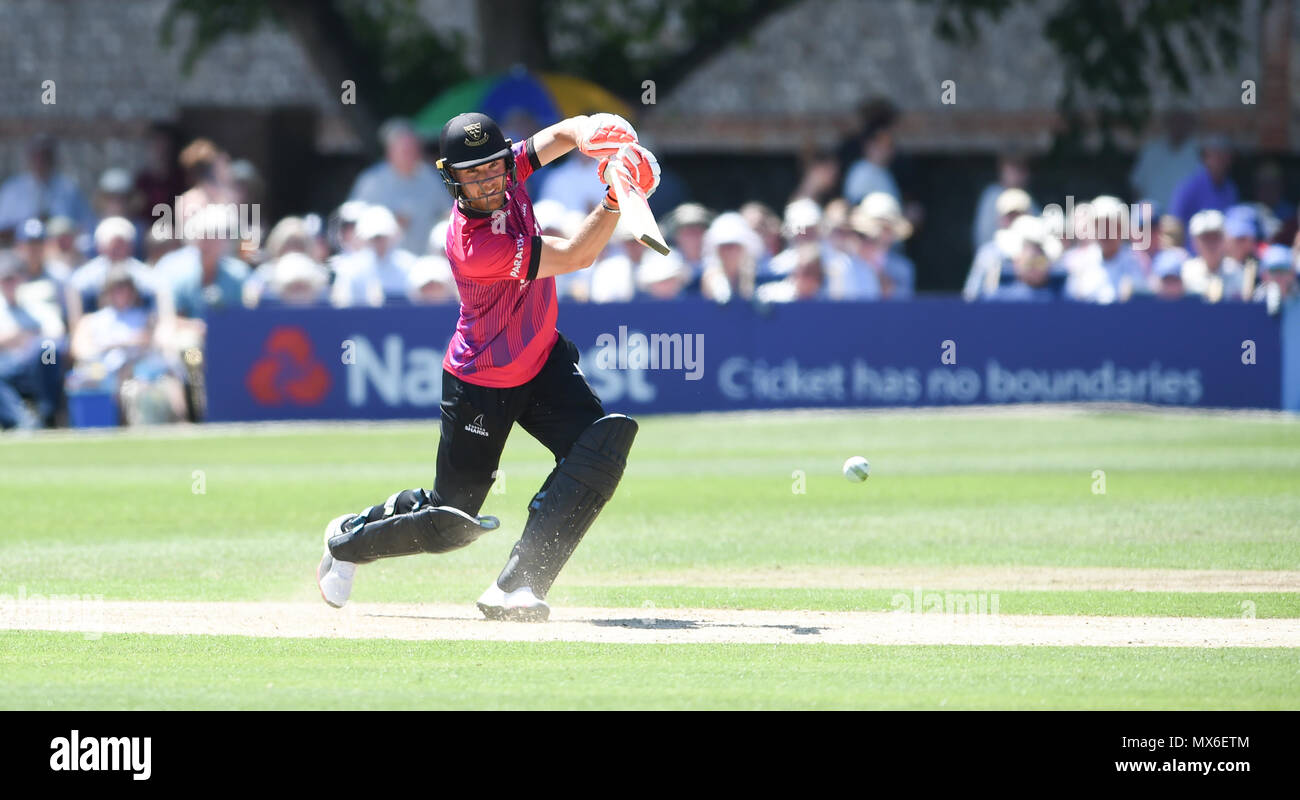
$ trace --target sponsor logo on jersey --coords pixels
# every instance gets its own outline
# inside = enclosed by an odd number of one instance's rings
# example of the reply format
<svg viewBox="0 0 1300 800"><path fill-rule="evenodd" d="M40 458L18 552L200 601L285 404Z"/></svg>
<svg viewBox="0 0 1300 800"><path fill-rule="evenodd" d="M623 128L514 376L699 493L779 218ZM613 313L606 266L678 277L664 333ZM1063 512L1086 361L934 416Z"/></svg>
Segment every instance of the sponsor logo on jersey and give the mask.
<svg viewBox="0 0 1300 800"><path fill-rule="evenodd" d="M510 273L512 278L519 278L522 267L523 255L523 251L525 242L525 238L523 234L518 234L516 241L516 251L513 262L513 267Z"/></svg>

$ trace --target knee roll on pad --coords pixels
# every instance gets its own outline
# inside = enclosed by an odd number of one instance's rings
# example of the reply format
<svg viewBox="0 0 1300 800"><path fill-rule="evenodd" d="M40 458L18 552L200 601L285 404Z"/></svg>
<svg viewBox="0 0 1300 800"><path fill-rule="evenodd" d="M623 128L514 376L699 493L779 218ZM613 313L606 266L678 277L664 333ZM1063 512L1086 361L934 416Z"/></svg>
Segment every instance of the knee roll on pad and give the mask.
<svg viewBox="0 0 1300 800"><path fill-rule="evenodd" d="M561 569L605 505L612 497L623 475L627 457L638 429L636 421L620 414L612 414L599 419L580 434L570 451L555 469L542 489L534 497L529 507L530 515L522 536L497 582L499 587L507 592L527 585L540 597L544 597Z"/></svg>
<svg viewBox="0 0 1300 800"><path fill-rule="evenodd" d="M330 553L338 559L355 563L366 563L381 558L424 553L441 553L464 547L500 524L494 517L475 517L449 506L434 506L428 493L422 488L395 493L382 505L373 506L344 525L342 533L329 541Z"/></svg>

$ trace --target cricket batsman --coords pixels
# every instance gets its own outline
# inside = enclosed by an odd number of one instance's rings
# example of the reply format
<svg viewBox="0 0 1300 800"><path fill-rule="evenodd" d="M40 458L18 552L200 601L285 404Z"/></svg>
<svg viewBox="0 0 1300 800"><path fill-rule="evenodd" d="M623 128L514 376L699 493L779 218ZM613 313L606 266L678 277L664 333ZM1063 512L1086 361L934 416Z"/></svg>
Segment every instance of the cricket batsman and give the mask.
<svg viewBox="0 0 1300 800"><path fill-rule="evenodd" d="M443 361L440 439L433 490L406 489L363 511L336 517L325 528L325 551L316 574L320 591L328 605L342 607L350 596L357 566L382 558L457 550L500 525L495 517L477 515L491 487L506 440L516 422L554 454L557 464L530 502L528 520L502 572L476 602L488 619L543 621L550 615L545 597L559 573L620 482L637 429L636 422L622 414L607 414L579 368L579 349L556 329L557 299L554 276L589 267L605 247L619 217L618 200L611 189L571 240L541 235L524 183L534 171L574 149L597 160L603 182L607 165L649 197L658 186L660 169L654 156L639 144L633 126L615 114L569 117L517 144L504 137L496 122L482 113L465 113L448 120L441 133L438 169L454 201L445 247L461 297L459 320Z"/></svg>

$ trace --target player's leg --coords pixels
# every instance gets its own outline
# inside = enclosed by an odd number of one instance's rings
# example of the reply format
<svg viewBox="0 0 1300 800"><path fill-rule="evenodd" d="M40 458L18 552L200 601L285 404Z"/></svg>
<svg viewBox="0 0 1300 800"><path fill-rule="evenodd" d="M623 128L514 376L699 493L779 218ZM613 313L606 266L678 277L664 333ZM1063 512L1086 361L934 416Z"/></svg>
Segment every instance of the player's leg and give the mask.
<svg viewBox="0 0 1300 800"><path fill-rule="evenodd" d="M464 547L500 524L494 517L476 517L492 484L501 453L513 421L514 407L522 395L515 389L492 389L468 384L444 372L441 428L434 490L412 489L395 493L382 504L334 519L326 529L326 552L317 576L324 598L332 605L341 606L350 594L355 565L383 558L423 553L442 553Z"/></svg>
<svg viewBox="0 0 1300 800"><path fill-rule="evenodd" d="M607 415L579 369L577 347L561 336L542 371L529 385L528 406L518 423L553 452L558 463L530 503L528 523L501 574L479 603L486 615L509 616L491 602L496 595L526 592L542 601L565 564L616 489L637 430L636 422L620 414ZM542 602L531 618L544 618L548 610Z"/></svg>

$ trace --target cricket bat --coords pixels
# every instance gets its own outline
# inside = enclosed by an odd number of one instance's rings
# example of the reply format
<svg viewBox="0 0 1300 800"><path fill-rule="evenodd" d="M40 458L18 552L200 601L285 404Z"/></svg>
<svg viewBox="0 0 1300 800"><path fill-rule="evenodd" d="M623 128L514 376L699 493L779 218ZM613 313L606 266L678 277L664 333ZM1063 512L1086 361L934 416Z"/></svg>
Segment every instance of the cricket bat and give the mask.
<svg viewBox="0 0 1300 800"><path fill-rule="evenodd" d="M668 255L670 251L644 196L639 187L626 181L611 165L606 167L605 177L607 184L613 188L619 203L619 207L624 225L641 244L663 255Z"/></svg>

